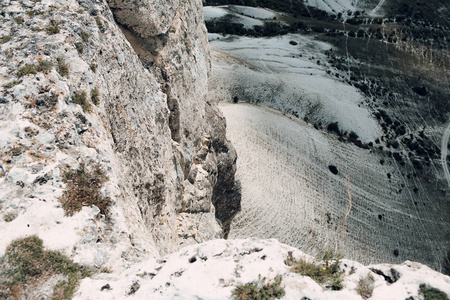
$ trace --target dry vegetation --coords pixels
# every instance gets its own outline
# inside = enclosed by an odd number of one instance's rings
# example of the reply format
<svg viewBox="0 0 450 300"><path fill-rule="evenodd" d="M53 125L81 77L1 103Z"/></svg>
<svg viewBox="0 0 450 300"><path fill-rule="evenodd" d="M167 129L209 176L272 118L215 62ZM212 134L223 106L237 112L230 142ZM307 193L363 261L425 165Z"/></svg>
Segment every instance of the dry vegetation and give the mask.
<svg viewBox="0 0 450 300"><path fill-rule="evenodd" d="M61 276L65 279L60 280L55 286L53 292L53 299L70 299L77 287L80 279L89 275L88 271L75 263L66 256L58 252L54 251L45 250L43 246L43 241L34 235L29 237L13 240L7 248L4 256L0 258L0 298L3 299L9 298L14 299L19 299L30 298L36 288L53 276Z"/></svg>
<svg viewBox="0 0 450 300"><path fill-rule="evenodd" d="M108 180L108 178L102 169L98 165L93 167L89 172L84 164L81 164L77 170L70 170L64 173L64 181L67 185L60 199L62 206L65 211L66 215L70 216L81 210L83 206L96 206L100 209L100 213L107 216L110 199L101 195L100 191L102 184Z"/></svg>

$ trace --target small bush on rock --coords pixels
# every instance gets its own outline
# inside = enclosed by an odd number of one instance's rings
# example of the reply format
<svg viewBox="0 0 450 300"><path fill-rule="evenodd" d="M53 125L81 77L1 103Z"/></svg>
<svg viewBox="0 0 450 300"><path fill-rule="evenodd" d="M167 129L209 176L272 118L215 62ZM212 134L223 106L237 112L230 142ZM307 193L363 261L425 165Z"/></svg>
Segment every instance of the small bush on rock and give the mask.
<svg viewBox="0 0 450 300"><path fill-rule="evenodd" d="M100 102L100 93L97 87L95 87L95 88L91 90L91 101L95 104L93 105L98 105Z"/></svg>
<svg viewBox="0 0 450 300"><path fill-rule="evenodd" d="M60 31L59 27L56 21L52 20L51 20L49 25L45 28L45 30L49 35L58 34Z"/></svg>
<svg viewBox="0 0 450 300"><path fill-rule="evenodd" d="M71 299L71 298L77 287L80 279L89 275L89 273L63 254L54 251L44 250L43 241L35 235L29 237L18 239L11 242L6 249L4 256L0 258L0 298L21 298L23 290L40 284L48 280L49 277L59 274L64 276L66 280L62 280L54 287L53 296L56 299ZM26 285L30 282L30 286Z"/></svg>
<svg viewBox="0 0 450 300"><path fill-rule="evenodd" d="M60 199L61 203L66 215L71 216L76 212L80 211L83 206L97 206L102 214L107 215L110 203L109 199L100 194L101 185L109 179L98 165L93 167L91 171L87 170L85 165L81 164L78 169L65 172L63 180L67 185Z"/></svg>
<svg viewBox="0 0 450 300"><path fill-rule="evenodd" d="M8 42L13 38L9 35L5 36L0 37L0 44L3 44Z"/></svg>
<svg viewBox="0 0 450 300"><path fill-rule="evenodd" d="M18 70L17 75L18 77L22 77L26 75L33 74L37 74L38 71L36 65L32 64L26 64L26 65L22 67Z"/></svg>
<svg viewBox="0 0 450 300"><path fill-rule="evenodd" d="M84 91L82 92L74 92L74 94L72 96L72 102L81 106L84 112L90 111L91 107L91 106L88 102L86 92Z"/></svg>
<svg viewBox="0 0 450 300"><path fill-rule="evenodd" d="M69 66L65 61L64 59L60 57L61 58L57 58L57 70L60 75L64 77L67 77L69 74Z"/></svg>
<svg viewBox="0 0 450 300"><path fill-rule="evenodd" d="M369 274L366 277L362 277L358 282L356 290L359 295L364 299L367 299L371 297L373 293L374 287L374 280L373 275Z"/></svg>
<svg viewBox="0 0 450 300"><path fill-rule="evenodd" d="M277 276L273 283L265 283L265 278L261 279L261 278L256 282L238 285L232 293L233 299L238 300L262 300L279 299L285 295L284 287L281 287L282 276Z"/></svg>
<svg viewBox="0 0 450 300"><path fill-rule="evenodd" d="M318 283L326 285L327 288L334 290L341 290L343 287L342 283L343 281L342 277L343 273L339 268L340 261L340 257L334 255L330 252L326 252L323 257L323 261L321 264L317 265L311 262L307 262L306 260L302 260L294 261L292 265L291 271L298 273L302 275L310 277Z"/></svg>
<svg viewBox="0 0 450 300"><path fill-rule="evenodd" d="M47 73L50 71L53 66L53 64L51 62L47 61L40 61L37 67L37 70L38 72Z"/></svg>
<svg viewBox="0 0 450 300"><path fill-rule="evenodd" d="M420 287L419 293L423 295L424 296L424 300L449 300L448 296L443 292L435 288L429 286L425 284L421 284Z"/></svg>

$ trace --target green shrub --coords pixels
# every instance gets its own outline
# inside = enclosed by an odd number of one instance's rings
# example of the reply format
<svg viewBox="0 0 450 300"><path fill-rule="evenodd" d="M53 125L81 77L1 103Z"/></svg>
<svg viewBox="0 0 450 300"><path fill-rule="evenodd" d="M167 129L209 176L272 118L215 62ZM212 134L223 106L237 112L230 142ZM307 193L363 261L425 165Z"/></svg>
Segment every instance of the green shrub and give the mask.
<svg viewBox="0 0 450 300"><path fill-rule="evenodd" d="M100 191L102 184L108 180L106 175L99 166L95 166L92 171L87 171L85 165L81 164L77 170L71 170L64 173L64 178L63 180L67 185L60 199L63 208L66 214L70 216L81 210L83 206L97 206L102 214L107 215L110 203L109 199L101 195Z"/></svg>
<svg viewBox="0 0 450 300"><path fill-rule="evenodd" d="M425 284L421 284L420 287L419 293L423 295L424 296L424 300L449 300L448 296L443 292L435 288L429 286Z"/></svg>
<svg viewBox="0 0 450 300"><path fill-rule="evenodd" d="M44 12L37 10L28 10L30 11L26 11L26 14L29 16L34 16L42 14Z"/></svg>
<svg viewBox="0 0 450 300"><path fill-rule="evenodd" d="M18 156L22 154L22 149L19 147L14 147L9 151L11 152L9 152L11 156Z"/></svg>
<svg viewBox="0 0 450 300"><path fill-rule="evenodd" d="M84 31L81 31L81 37L83 41L84 42L88 42L89 40L90 35Z"/></svg>
<svg viewBox="0 0 450 300"><path fill-rule="evenodd" d="M101 17L96 17L95 20L98 28L102 33L105 29L103 23L100 18Z"/></svg>
<svg viewBox="0 0 450 300"><path fill-rule="evenodd" d="M97 65L93 63L91 65L90 63L90 68L92 72L96 73Z"/></svg>
<svg viewBox="0 0 450 300"><path fill-rule="evenodd" d="M20 25L20 24L24 23L24 19L21 17L18 17L14 18L15 22Z"/></svg>
<svg viewBox="0 0 450 300"><path fill-rule="evenodd" d="M29 237L18 239L11 242L6 249L5 254L0 260L1 277L0 284L0 288L3 292L3 296L9 297L16 288L23 289L27 282L38 282L47 280L49 276L59 274L65 276L66 280L60 281L54 288L54 298L61 299L70 299L77 287L80 279L89 275L88 272L61 253L54 251L44 250L43 241L34 235ZM65 293L58 293L59 286L64 286Z"/></svg>
<svg viewBox="0 0 450 300"><path fill-rule="evenodd" d="M3 85L3 88L8 89L13 87L21 83L23 81L21 80L14 80L12 81L11 81Z"/></svg>
<svg viewBox="0 0 450 300"><path fill-rule="evenodd" d="M83 54L84 50L84 48L82 44L80 43L75 43L75 45L76 49L79 54Z"/></svg>
<svg viewBox="0 0 450 300"><path fill-rule="evenodd" d="M90 111L91 107L87 99L87 96L85 91L81 92L74 92L74 94L72 96L72 103L79 104L82 108L84 112L86 112Z"/></svg>
<svg viewBox="0 0 450 300"><path fill-rule="evenodd" d="M57 58L57 70L60 75L64 77L67 77L69 74L69 70L70 72L69 66L62 57L58 57L60 58Z"/></svg>
<svg viewBox="0 0 450 300"><path fill-rule="evenodd" d="M318 283L326 285L327 288L334 290L339 290L343 288L342 282L343 282L342 276L343 272L339 268L340 260L340 256L335 256L330 252L326 252L323 257L323 262L319 265L303 260L293 261L291 271L306 276L310 277Z"/></svg>
<svg viewBox="0 0 450 300"><path fill-rule="evenodd" d="M36 65L32 64L26 64L26 65L22 67L18 70L17 75L18 77L22 77L26 75L33 74L37 74L38 71Z"/></svg>
<svg viewBox="0 0 450 300"><path fill-rule="evenodd" d="M266 278L260 279L256 282L249 283L236 286L232 293L233 299L238 300L262 300L279 299L285 295L284 287L281 287L282 276L277 276L273 283L264 283Z"/></svg>
<svg viewBox="0 0 450 300"><path fill-rule="evenodd" d="M60 31L59 27L56 21L52 20L51 20L49 25L45 28L45 30L49 35L58 34Z"/></svg>
<svg viewBox="0 0 450 300"><path fill-rule="evenodd" d="M91 90L91 101L96 105L98 105L100 102L100 97L99 99L100 94L98 89L96 86L95 88Z"/></svg>
<svg viewBox="0 0 450 300"><path fill-rule="evenodd" d="M37 70L38 72L47 73L50 71L53 66L53 64L51 62L47 61L41 61L38 63Z"/></svg>
<svg viewBox="0 0 450 300"><path fill-rule="evenodd" d="M3 218L5 222L10 222L14 220L18 215L18 214L13 212L9 212L9 213L4 214Z"/></svg>
<svg viewBox="0 0 450 300"><path fill-rule="evenodd" d="M8 35L6 36L4 36L0 37L0 44L2 44L6 43L12 39L12 36Z"/></svg>
<svg viewBox="0 0 450 300"><path fill-rule="evenodd" d="M363 277L359 279L356 290L359 295L364 299L367 299L371 297L373 293L374 287L374 281L375 281L372 275L370 274L369 274L365 277Z"/></svg>

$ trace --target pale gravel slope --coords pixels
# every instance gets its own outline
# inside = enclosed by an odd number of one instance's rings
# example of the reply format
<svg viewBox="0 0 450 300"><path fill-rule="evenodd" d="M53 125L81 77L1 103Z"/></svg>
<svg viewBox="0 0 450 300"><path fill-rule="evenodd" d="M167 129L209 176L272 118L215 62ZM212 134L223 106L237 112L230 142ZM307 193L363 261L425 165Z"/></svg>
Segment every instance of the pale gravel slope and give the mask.
<svg viewBox="0 0 450 300"><path fill-rule="evenodd" d="M363 142L372 141L381 135L380 127L363 102L363 98L356 88L342 83L326 73L328 69L324 52L333 48L329 44L315 40L310 37L295 34L270 38L231 37L225 38L209 34L212 51L212 75L209 82L209 93L211 98L229 102L235 95L245 102L260 103L284 111L295 113L302 119L306 116L310 123L321 123L325 126L332 122L338 122L341 129L348 131L355 131ZM298 45L291 45L289 41L296 41Z"/></svg>

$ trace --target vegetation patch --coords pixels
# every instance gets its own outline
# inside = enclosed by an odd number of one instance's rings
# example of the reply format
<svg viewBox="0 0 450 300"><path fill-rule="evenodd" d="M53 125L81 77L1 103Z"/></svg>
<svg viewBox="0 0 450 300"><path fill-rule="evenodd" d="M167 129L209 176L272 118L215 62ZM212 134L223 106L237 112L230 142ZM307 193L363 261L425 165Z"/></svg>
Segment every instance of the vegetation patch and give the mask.
<svg viewBox="0 0 450 300"><path fill-rule="evenodd" d="M97 206L102 214L107 215L110 203L110 199L101 195L100 190L104 182L105 182L109 179L99 165L93 167L91 171L87 170L85 165L81 164L78 169L65 172L63 180L67 185L60 199L61 203L66 215L71 216L76 212L80 211L83 206Z"/></svg>
<svg viewBox="0 0 450 300"><path fill-rule="evenodd" d="M51 62L47 61L41 61L38 63L37 70L38 72L47 73L50 71L53 66L53 64Z"/></svg>
<svg viewBox="0 0 450 300"><path fill-rule="evenodd" d="M82 44L83 43L75 43L75 45L76 49L79 54L83 54L84 50L84 48Z"/></svg>
<svg viewBox="0 0 450 300"><path fill-rule="evenodd" d="M0 37L0 44L3 44L9 42L12 38L12 36L8 35L6 36L4 36Z"/></svg>
<svg viewBox="0 0 450 300"><path fill-rule="evenodd" d="M325 286L333 290L340 290L344 287L342 286L343 278L342 279L343 272L339 268L340 260L340 256L335 256L330 252L326 252L323 257L323 262L319 264L315 264L311 262L301 259L297 261L293 261L291 271L302 275L311 277L315 281L320 284Z"/></svg>
<svg viewBox="0 0 450 300"><path fill-rule="evenodd" d="M74 94L72 96L72 102L81 106L84 112L86 112L90 111L91 107L91 106L88 102L86 92L84 91L82 92L74 92Z"/></svg>
<svg viewBox="0 0 450 300"><path fill-rule="evenodd" d="M97 87L95 87L95 88L91 90L91 101L96 105L98 105L100 102L100 93Z"/></svg>
<svg viewBox="0 0 450 300"><path fill-rule="evenodd" d="M370 274L369 274L365 277L363 277L359 279L356 289L357 293L364 299L368 299L372 296L374 288L374 281L375 283L374 277Z"/></svg>
<svg viewBox="0 0 450 300"><path fill-rule="evenodd" d="M21 80L14 80L12 81L11 81L3 85L3 88L8 89L13 87L21 83L23 81Z"/></svg>
<svg viewBox="0 0 450 300"><path fill-rule="evenodd" d="M86 32L85 31L81 31L81 34L80 34L83 41L84 42L88 42L89 40L90 35Z"/></svg>
<svg viewBox="0 0 450 300"><path fill-rule="evenodd" d="M419 293L423 295L424 299L425 300L449 300L448 296L442 291L438 289L431 287L430 286L425 284L421 284L420 287Z"/></svg>
<svg viewBox="0 0 450 300"><path fill-rule="evenodd" d="M12 222L18 215L17 213L13 212L8 212L10 213L5 213L3 217L4 221L7 222Z"/></svg>
<svg viewBox="0 0 450 300"><path fill-rule="evenodd" d="M45 28L45 30L49 35L58 34L60 31L59 27L56 21L52 20L51 20L49 25Z"/></svg>
<svg viewBox="0 0 450 300"><path fill-rule="evenodd" d="M18 70L17 75L18 77L22 77L26 75L35 74L37 74L38 70L37 71L37 66L33 64L26 64L26 65L22 67Z"/></svg>
<svg viewBox="0 0 450 300"><path fill-rule="evenodd" d="M98 28L101 32L104 32L105 29L103 23L100 18L101 17L97 17L95 18L96 24Z"/></svg>
<svg viewBox="0 0 450 300"><path fill-rule="evenodd" d="M256 282L249 283L236 286L232 293L233 299L238 300L251 300L268 299L266 300L274 299L278 299L284 296L285 294L284 288L281 286L282 278L281 276L277 276L273 283L265 283L265 278L261 279L261 278Z"/></svg>
<svg viewBox="0 0 450 300"><path fill-rule="evenodd" d="M54 288L53 299L70 299L75 291L81 278L89 276L89 272L76 264L66 256L58 252L54 251L45 250L43 246L43 241L38 237L34 235L29 237L14 240L6 249L5 255L0 258L0 298L22 298L22 292L27 288L33 288L33 285L39 285L39 283L45 281L50 277L56 275L61 275L66 278L60 281ZM26 285L31 282L30 286Z"/></svg>
<svg viewBox="0 0 450 300"><path fill-rule="evenodd" d="M64 77L67 77L69 74L69 70L70 72L69 66L62 57L58 57L60 58L57 58L57 70L60 75Z"/></svg>

